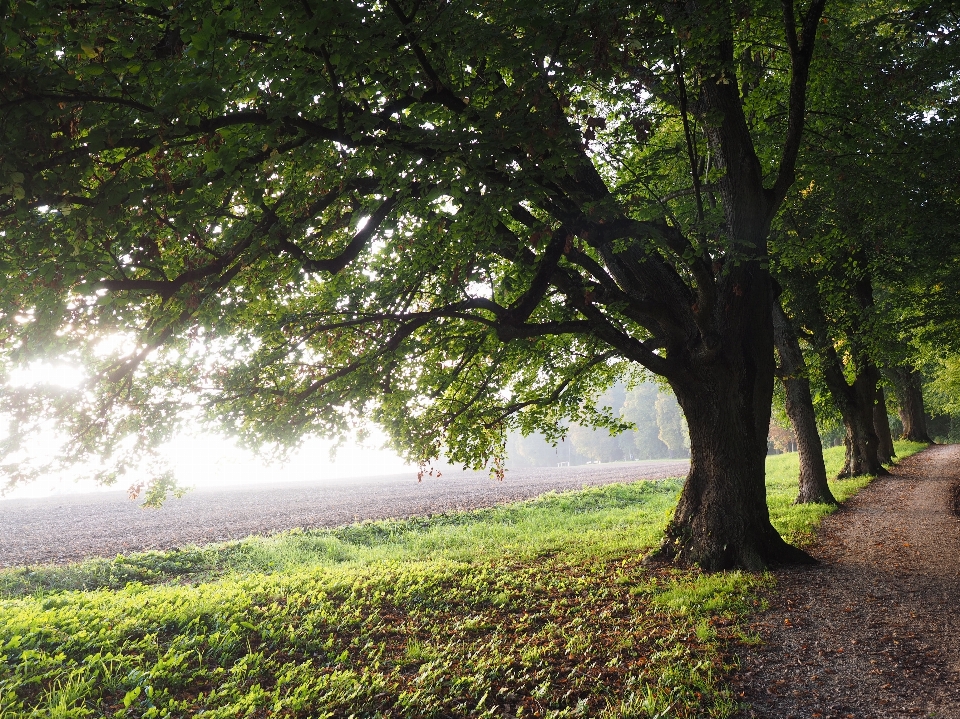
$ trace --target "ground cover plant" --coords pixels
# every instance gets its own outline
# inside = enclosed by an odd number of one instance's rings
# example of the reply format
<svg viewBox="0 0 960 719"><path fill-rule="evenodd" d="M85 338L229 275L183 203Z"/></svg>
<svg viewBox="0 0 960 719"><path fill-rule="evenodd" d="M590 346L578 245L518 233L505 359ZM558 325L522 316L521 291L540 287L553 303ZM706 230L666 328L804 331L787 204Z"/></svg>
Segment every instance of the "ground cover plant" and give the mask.
<svg viewBox="0 0 960 719"><path fill-rule="evenodd" d="M679 479L591 489L493 509L406 521L365 523L336 530L297 532L218 545L87 562L70 567L9 570L0 574L5 599L0 604L0 717L185 716L372 717L491 716L574 717L730 716L737 703L723 681L732 664L723 647L739 633L739 621L758 604L758 591L770 577L735 572L714 574L644 567L640 557L659 542L681 488ZM828 505L789 506L796 491L797 455L785 455L768 460L772 521L789 540L803 542ZM832 487L838 498L856 491L865 482L842 481ZM828 468L842 461L842 452L827 450ZM921 445L898 445L902 457Z"/></svg>

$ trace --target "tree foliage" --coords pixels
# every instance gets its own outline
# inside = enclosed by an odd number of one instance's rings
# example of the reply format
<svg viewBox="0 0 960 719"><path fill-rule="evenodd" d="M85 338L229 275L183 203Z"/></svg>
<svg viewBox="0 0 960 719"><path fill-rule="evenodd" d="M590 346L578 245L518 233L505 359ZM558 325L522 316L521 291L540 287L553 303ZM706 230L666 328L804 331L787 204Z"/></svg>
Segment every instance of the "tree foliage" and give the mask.
<svg viewBox="0 0 960 719"><path fill-rule="evenodd" d="M783 297L815 355L809 359L815 380L829 384L834 405L843 411L850 449L854 405L873 402L882 369L890 378L906 377L922 359L931 334L945 334L957 315L956 296L937 291L949 282L958 248L956 230L960 200L955 181L960 164L956 149L958 85L957 14L948 7L936 5L913 11L896 8L870 17L858 6L847 10L858 22L837 23L825 39L817 62L835 71L814 74L816 90L812 95L806 143L795 193L788 199L774 235L775 268L786 291ZM889 434L883 407L876 410L877 433ZM922 297L933 286L932 301Z"/></svg>
<svg viewBox="0 0 960 719"><path fill-rule="evenodd" d="M781 23L780 6L760 4L732 25L724 2L693 16L664 7L608 2L458 6L390 3L192 3L188 5L15 3L5 33L2 167L5 283L2 298L8 363L56 354L83 363L91 379L82 392L31 397L75 430L71 457L80 449L130 462L178 427L186 406L201 408L192 416L255 443L292 443L308 432L339 433L363 417L382 422L409 457L435 457L442 440L453 460L480 465L496 453L508 425L555 435L559 417L604 423L581 398L599 392L630 360L669 374L668 359L655 346L681 341L699 323L710 346L708 311L737 282L735 274L710 272L711 256L737 263L747 250L726 233L715 193L723 162L706 144L707 111L689 112L697 82L724 88L742 70L744 93L761 113L784 100L788 56L762 49ZM715 55L726 32L736 32L736 53ZM38 407L33 403L12 434L24 438ZM773 131L787 123L772 116L758 126ZM25 406L26 397L14 396L8 410Z"/></svg>

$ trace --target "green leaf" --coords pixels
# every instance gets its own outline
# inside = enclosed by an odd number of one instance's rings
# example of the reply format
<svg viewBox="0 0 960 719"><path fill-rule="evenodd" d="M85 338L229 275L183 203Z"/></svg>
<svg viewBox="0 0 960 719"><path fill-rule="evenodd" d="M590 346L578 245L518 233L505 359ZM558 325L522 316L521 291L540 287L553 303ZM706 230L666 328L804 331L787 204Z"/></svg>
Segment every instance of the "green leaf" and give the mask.
<svg viewBox="0 0 960 719"><path fill-rule="evenodd" d="M138 699L142 692L142 688L138 686L133 689L127 692L126 693L123 699L124 708L128 708Z"/></svg>

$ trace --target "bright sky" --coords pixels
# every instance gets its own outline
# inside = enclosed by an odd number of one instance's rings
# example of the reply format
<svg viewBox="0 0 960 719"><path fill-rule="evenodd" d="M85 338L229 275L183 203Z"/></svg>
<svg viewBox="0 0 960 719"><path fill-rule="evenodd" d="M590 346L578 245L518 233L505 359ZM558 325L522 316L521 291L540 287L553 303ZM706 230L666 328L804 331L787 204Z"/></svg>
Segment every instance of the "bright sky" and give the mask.
<svg viewBox="0 0 960 719"><path fill-rule="evenodd" d="M333 441L314 440L309 442L285 464L266 464L253 454L235 447L231 442L216 436L201 435L180 437L169 445L165 453L181 485L196 488L262 483L319 482L341 478L384 475L415 472L415 468L407 464L394 452L380 449L384 443L384 435L375 429L362 445L354 440L339 448L334 459L329 456ZM74 481L51 478L19 487L0 497L0 501L16 498L43 497L84 492L126 490L130 482L122 479L117 485L102 487L91 481ZM38 364L27 370L19 370L10 377L11 384L48 382L64 386L76 385L83 377L66 367Z"/></svg>
<svg viewBox="0 0 960 719"><path fill-rule="evenodd" d="M332 442L318 440L307 443L286 465L266 464L251 453L238 449L224 439L214 436L183 436L169 445L167 454L181 485L197 488L294 482L321 482L340 478L413 473L415 468L406 464L395 453L377 448L382 442L382 435L375 434L362 445L356 442L346 444L338 450L335 460L331 461L329 452ZM43 497L84 492L125 490L128 484L123 481L113 486L101 487L92 482L59 481L54 479L21 486L0 499Z"/></svg>

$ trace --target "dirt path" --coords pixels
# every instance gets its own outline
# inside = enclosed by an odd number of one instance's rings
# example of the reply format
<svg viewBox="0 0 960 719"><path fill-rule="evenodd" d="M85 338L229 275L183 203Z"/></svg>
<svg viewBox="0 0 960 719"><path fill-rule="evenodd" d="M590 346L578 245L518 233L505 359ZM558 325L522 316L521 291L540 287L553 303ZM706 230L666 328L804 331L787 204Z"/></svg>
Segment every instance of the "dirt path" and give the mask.
<svg viewBox="0 0 960 719"><path fill-rule="evenodd" d="M915 716L960 719L960 520L953 514L953 485L960 480L960 445L933 447L895 467L891 477L879 479L824 522L821 539L811 552L823 563L814 568L779 570L776 594L755 628L764 644L741 653L741 670L735 681L742 700L751 707L742 716L772 719L886 718Z"/></svg>

